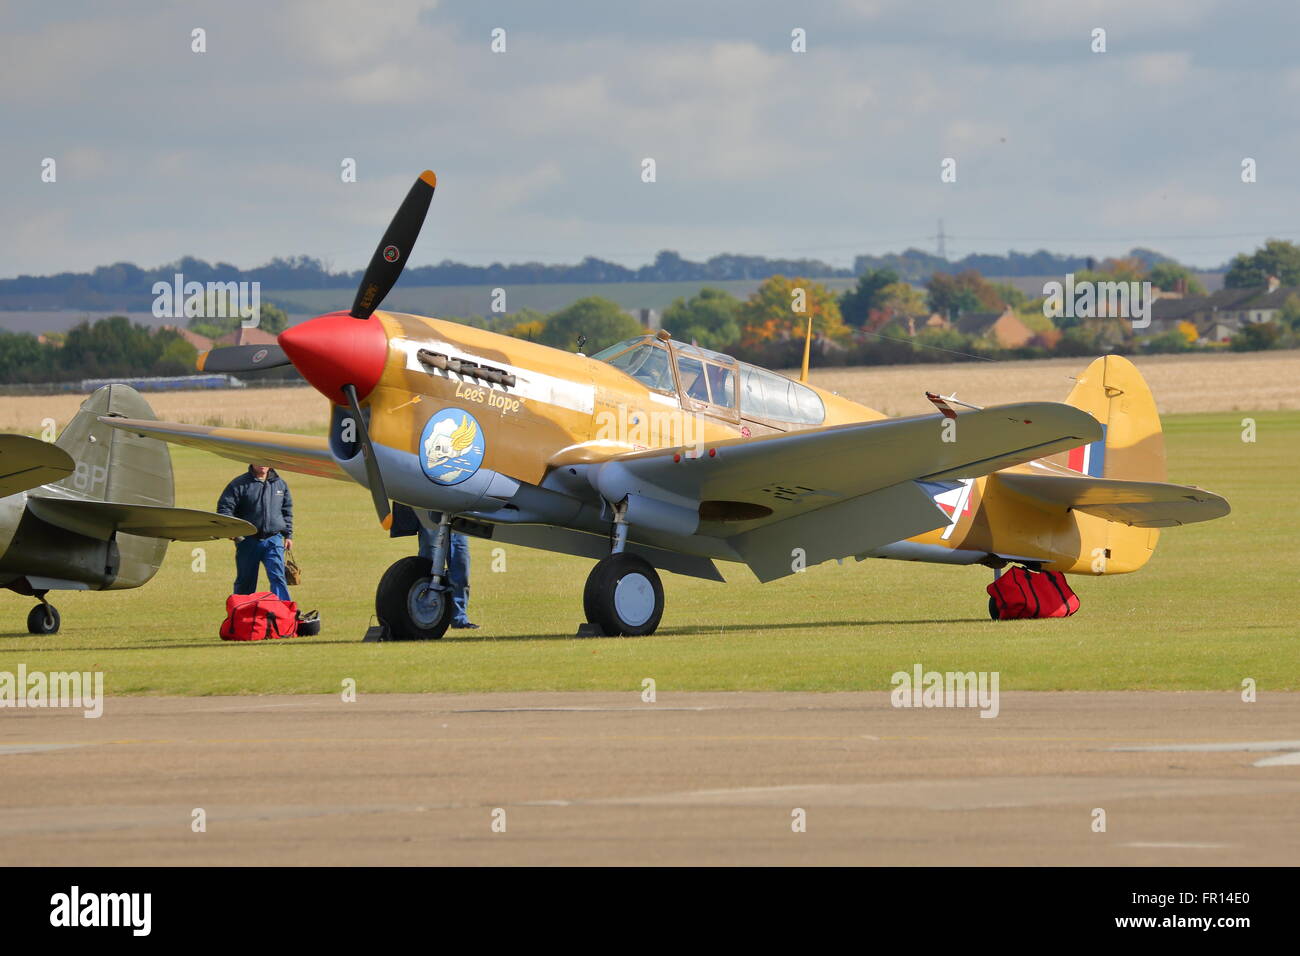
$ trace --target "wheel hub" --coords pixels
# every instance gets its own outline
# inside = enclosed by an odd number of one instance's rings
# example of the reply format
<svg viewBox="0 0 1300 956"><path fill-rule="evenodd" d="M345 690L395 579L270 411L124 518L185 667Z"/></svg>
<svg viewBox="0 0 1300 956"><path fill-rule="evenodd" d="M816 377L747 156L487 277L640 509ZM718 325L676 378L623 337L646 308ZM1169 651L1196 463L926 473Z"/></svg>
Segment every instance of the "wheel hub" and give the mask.
<svg viewBox="0 0 1300 956"><path fill-rule="evenodd" d="M435 588L429 579L417 581L411 588L407 600L407 610L412 623L418 628L425 630L436 628L442 616L446 600L446 592L440 588Z"/></svg>
<svg viewBox="0 0 1300 956"><path fill-rule="evenodd" d="M614 605L620 619L629 626L637 627L645 623L653 615L656 602L654 588L645 575L632 571L621 578L614 589Z"/></svg>

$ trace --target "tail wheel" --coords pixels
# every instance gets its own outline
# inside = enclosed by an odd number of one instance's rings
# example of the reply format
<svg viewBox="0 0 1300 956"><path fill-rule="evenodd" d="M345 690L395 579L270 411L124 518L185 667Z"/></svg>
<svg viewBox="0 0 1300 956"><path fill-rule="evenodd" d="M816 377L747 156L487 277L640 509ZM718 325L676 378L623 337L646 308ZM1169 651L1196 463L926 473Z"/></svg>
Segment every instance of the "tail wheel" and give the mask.
<svg viewBox="0 0 1300 956"><path fill-rule="evenodd" d="M29 633L41 635L55 634L60 630L61 620L59 613L51 604L40 604L31 609L27 618L27 628Z"/></svg>
<svg viewBox="0 0 1300 956"><path fill-rule="evenodd" d="M396 640L429 640L442 638L449 625L452 617L451 592L444 587L438 590L431 586L431 562L426 558L410 556L399 560L386 571L377 587L375 608L379 620L386 625L392 638Z"/></svg>
<svg viewBox="0 0 1300 956"><path fill-rule="evenodd" d="M604 558L593 568L584 590L584 608L588 621L599 625L606 635L641 636L653 633L659 624L664 608L663 588L658 574L648 562L637 556L624 552Z"/></svg>

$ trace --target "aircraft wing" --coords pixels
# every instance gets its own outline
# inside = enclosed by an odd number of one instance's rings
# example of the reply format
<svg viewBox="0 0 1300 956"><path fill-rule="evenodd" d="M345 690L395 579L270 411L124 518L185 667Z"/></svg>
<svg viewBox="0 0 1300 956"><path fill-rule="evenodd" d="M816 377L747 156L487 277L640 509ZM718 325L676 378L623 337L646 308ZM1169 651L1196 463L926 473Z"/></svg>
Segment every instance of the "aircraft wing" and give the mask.
<svg viewBox="0 0 1300 956"><path fill-rule="evenodd" d="M224 427L218 427L104 416L98 420L111 426L144 436L196 448L247 464L252 463L268 465L280 470L346 481L352 480L330 455L326 437Z"/></svg>
<svg viewBox="0 0 1300 956"><path fill-rule="evenodd" d="M199 510L137 504L129 504L80 499L38 497L27 500L28 508L41 520L73 532L104 540L118 532L172 540L195 541L237 537L256 533L256 528L244 520Z"/></svg>
<svg viewBox="0 0 1300 956"><path fill-rule="evenodd" d="M0 438L0 498L64 479L73 472L76 465L67 452L53 444L23 435L3 434Z"/></svg>
<svg viewBox="0 0 1300 956"><path fill-rule="evenodd" d="M625 494L647 499L650 520L678 520L685 531L691 511L699 513L698 533L724 538L764 582L793 572L791 553L799 548L807 565L855 554L937 528L949 521L920 482L976 477L1097 440L1103 432L1091 414L1061 403L1020 403L961 413L953 420L938 414L826 427L749 440L740 439L706 445L698 455L682 449L654 450L623 455L598 464L591 480L607 499L619 502Z"/></svg>
<svg viewBox="0 0 1300 956"><path fill-rule="evenodd" d="M1038 504L1065 510L1074 509L1133 526L1151 528L1171 527L1218 518L1230 513L1230 505L1221 496L1194 487L1158 482L1100 478L1078 475L999 474L993 479Z"/></svg>

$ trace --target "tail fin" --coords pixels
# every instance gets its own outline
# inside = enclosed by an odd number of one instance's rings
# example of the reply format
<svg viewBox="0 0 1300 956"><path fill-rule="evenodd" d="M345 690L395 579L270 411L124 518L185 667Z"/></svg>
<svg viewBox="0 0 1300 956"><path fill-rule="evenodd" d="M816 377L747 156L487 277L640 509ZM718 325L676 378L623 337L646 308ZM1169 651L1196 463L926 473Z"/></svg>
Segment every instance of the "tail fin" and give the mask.
<svg viewBox="0 0 1300 956"><path fill-rule="evenodd" d="M1126 358L1116 355L1108 355L1095 359L1076 380L1076 384L1065 403L1091 413L1103 426L1103 436L1099 441L1071 450L1063 463L1074 470L1096 477L1157 481L1166 479L1165 451L1160 421L1153 395L1138 369Z"/></svg>
<svg viewBox="0 0 1300 956"><path fill-rule="evenodd" d="M111 384L95 390L54 442L75 461L75 471L58 484L77 496L94 500L170 507L174 504L173 475L169 452L163 442L111 427L98 420L101 415L152 420L156 417L146 400L131 387L123 384Z"/></svg>
<svg viewBox="0 0 1300 956"><path fill-rule="evenodd" d="M174 487L170 453L163 442L111 427L98 420L100 415L155 420L153 410L140 394L126 384L110 384L97 389L85 402L54 443L75 461L75 471L58 485L81 498L103 502L170 507L174 505ZM115 534L110 546L110 564L114 569L112 580L105 586L112 589L133 588L148 582L161 566L168 546L167 539L123 532Z"/></svg>
<svg viewBox="0 0 1300 956"><path fill-rule="evenodd" d="M1093 415L1104 428L1101 440L1067 452L1063 463L1074 470L1094 477L1162 482L1167 478L1163 435L1154 398L1141 373L1126 357L1108 354L1094 360L1078 378L1065 402ZM1081 554L1082 563L1094 573L1123 573L1139 569L1148 561L1157 544L1159 532L1153 528L1134 527L1104 518L1077 516L1086 543Z"/></svg>

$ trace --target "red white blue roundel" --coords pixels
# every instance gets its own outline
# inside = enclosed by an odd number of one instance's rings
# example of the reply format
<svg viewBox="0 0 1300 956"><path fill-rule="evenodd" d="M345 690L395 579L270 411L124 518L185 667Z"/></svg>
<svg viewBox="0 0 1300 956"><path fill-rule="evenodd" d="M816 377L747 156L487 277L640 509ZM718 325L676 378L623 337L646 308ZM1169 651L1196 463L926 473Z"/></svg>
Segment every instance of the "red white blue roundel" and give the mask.
<svg viewBox="0 0 1300 956"><path fill-rule="evenodd" d="M437 412L430 417L422 432L419 451L422 470L430 480L442 485L454 485L466 480L476 473L482 463L485 452L485 436L476 418L470 412L457 408L448 408Z"/></svg>

